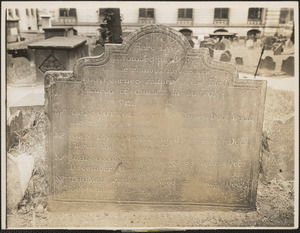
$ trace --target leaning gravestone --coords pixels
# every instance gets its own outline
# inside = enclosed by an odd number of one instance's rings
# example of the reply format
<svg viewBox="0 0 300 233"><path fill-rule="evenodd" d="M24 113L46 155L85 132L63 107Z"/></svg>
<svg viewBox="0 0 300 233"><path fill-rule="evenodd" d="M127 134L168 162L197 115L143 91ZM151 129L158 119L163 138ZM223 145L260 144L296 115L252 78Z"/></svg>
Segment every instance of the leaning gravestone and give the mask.
<svg viewBox="0 0 300 233"><path fill-rule="evenodd" d="M259 158L266 86L266 81L250 80L239 80L237 70L233 65L214 61L210 57L207 49L192 49L184 36L172 28L160 25L148 25L130 34L120 45L107 44L103 56L78 59L73 72L59 71L50 71L46 73L46 113L49 118L49 123L47 138L47 158L50 171L50 192L48 198L48 211L112 210L128 210L142 208L152 211L158 211L163 209L180 210L197 210L201 207L241 209L250 210L255 209L257 184L259 171Z"/></svg>
<svg viewBox="0 0 300 233"><path fill-rule="evenodd" d="M274 47L274 50L273 55L281 55L282 51L283 53L283 48L281 43L279 43L275 46L277 47Z"/></svg>

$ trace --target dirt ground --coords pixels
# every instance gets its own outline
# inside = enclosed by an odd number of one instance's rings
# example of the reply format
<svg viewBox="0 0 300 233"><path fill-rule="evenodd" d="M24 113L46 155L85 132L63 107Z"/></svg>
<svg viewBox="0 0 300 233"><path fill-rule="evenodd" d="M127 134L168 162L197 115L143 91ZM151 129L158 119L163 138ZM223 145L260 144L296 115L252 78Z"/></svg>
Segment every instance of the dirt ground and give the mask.
<svg viewBox="0 0 300 233"><path fill-rule="evenodd" d="M14 155L25 152L35 157L35 164L33 174L26 193L19 206L19 210L7 216L7 224L8 228L41 228L45 227L54 228L102 228L100 229L111 228L156 228L163 229L177 227L175 228L232 227L294 227L294 197L295 193L294 188L294 181L290 180L282 180L272 179L266 182L260 179L258 184L257 199L257 210L252 212L205 210L196 211L164 212L141 212L137 211L125 212L113 212L103 211L95 212L53 213L47 211L47 200L46 196L48 187L45 177L45 126L43 120L39 118L37 124L29 130L26 137L22 139L22 146L19 150L10 151ZM290 91L281 91L268 88L266 101L264 121L264 130L271 124L274 119L281 119L294 112L294 93ZM232 46L231 51L233 57L244 55L244 66L238 66L239 72L254 74L259 59L261 48L247 49L242 43ZM20 66L18 71L14 70L13 76L8 76L10 85L28 84L34 81L32 75L33 69L27 70L30 66L29 62ZM286 75L280 71L282 60L292 55L292 49L286 49L283 55L273 56L276 63L276 67L275 71L263 70L259 69L258 75L270 77L275 77L279 75ZM21 79L17 79L19 72L24 72L27 68L26 75ZM222 51L215 51L215 58L217 61ZM274 53L271 51L265 51L263 58ZM22 63L21 59L15 58L18 64Z"/></svg>
<svg viewBox="0 0 300 233"><path fill-rule="evenodd" d="M45 211L42 213L35 213L32 210L25 214L19 213L8 216L8 227L13 228L25 227L32 228L46 227L57 228L125 228L155 228L184 227L188 228L217 227L291 227L294 223L294 213L293 209L294 203L294 185L292 181L284 181L274 180L266 185L259 181L257 200L257 211L245 213L236 211L235 212L223 211L195 211L189 212L185 211L177 212L140 212L136 211L126 212L87 212L65 213L53 213Z"/></svg>

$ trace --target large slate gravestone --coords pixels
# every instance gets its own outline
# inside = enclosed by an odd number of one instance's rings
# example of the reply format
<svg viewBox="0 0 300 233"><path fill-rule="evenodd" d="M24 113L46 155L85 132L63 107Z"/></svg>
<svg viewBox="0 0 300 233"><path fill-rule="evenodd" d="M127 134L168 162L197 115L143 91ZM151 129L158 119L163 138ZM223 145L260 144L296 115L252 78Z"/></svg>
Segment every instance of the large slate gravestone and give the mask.
<svg viewBox="0 0 300 233"><path fill-rule="evenodd" d="M122 44L117 45L107 44L103 56L79 59L74 67L74 72L60 71L50 71L46 73L45 91L46 95L46 113L49 119L47 142L47 155L50 172L50 193L48 197L48 211L120 209L145 208L149 210L171 209L176 210L189 209L198 209L203 206L251 210L255 208L256 193L259 168L259 157L266 85L266 81L250 80L239 80L237 70L233 65L214 61L210 57L207 49L192 49L184 36L172 28L160 25L148 25L130 34Z"/></svg>

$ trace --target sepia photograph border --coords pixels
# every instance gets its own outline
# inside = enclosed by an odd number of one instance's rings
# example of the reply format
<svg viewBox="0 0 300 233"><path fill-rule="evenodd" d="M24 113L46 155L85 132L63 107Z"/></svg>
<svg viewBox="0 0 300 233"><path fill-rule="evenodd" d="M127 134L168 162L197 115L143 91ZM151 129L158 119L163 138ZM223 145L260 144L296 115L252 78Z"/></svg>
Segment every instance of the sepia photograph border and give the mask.
<svg viewBox="0 0 300 233"><path fill-rule="evenodd" d="M144 227L93 228L86 227L78 228L74 228L70 227L64 228L59 227L59 229L92 229L115 230L177 230L210 229L298 229L299 225L299 64L299 1L281 1L270 3L272 2L256 1L228 1L224 2L214 1L196 1L206 4L210 4L214 6L227 4L228 8L232 4L240 4L241 7L246 5L261 6L270 6L270 4L277 4L283 7L287 7L294 8L295 38L294 49L295 47L295 71L294 104L295 110L294 114L295 118L294 131L294 168L295 172L294 187L294 227L289 227L224 227L163 227L163 229L160 227ZM7 172L6 167L7 160L6 137L7 114L9 110L7 107L7 97L8 91L6 82L7 78L6 47L7 49L6 28L6 9L10 7L14 7L21 4L24 5L31 5L37 8L53 8L53 4L58 6L75 5L79 7L86 4L93 4L93 1L89 1L85 2L81 1L67 1L61 2L39 1L1 1L1 130L1 210L1 229L8 229L7 223L6 202L7 198L6 193ZM104 2L113 2L117 5L122 6L128 6L131 4L141 4L141 5L149 3L151 1L139 1L135 2L127 1L101 1ZM159 2L167 9L168 5L174 3L179 4L181 3L186 6L195 2L184 1L180 2L176 1L154 1ZM56 228L38 228L35 229L56 229ZM25 227L21 229L34 229L36 228L27 228ZM11 229L19 229L21 228L8 228Z"/></svg>

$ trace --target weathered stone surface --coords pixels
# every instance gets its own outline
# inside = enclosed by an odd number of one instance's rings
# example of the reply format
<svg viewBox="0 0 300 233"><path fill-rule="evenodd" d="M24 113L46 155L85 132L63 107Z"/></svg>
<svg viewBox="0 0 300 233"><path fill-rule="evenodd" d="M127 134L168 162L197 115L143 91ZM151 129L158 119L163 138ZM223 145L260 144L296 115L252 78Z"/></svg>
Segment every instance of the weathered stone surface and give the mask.
<svg viewBox="0 0 300 233"><path fill-rule="evenodd" d="M50 123L47 132L47 157L50 176L50 193L48 197L48 211L69 210L89 210L109 205L113 209L128 210L142 207L149 210L174 209L198 209L202 206L211 206L228 208L254 209L256 196L264 103L266 81L239 80L237 70L233 65L211 60L207 49L193 50L183 35L172 28L160 25L148 25L128 35L122 45L107 44L103 55L99 57L84 58L77 61L74 67L74 72L47 72L45 85L46 101L46 111Z"/></svg>
<svg viewBox="0 0 300 233"><path fill-rule="evenodd" d="M263 154L262 162L264 178L267 181L271 181L272 179L287 180L293 180L294 178L294 125L294 116L293 116L284 121L280 120L274 121L270 128L268 135L270 152Z"/></svg>
<svg viewBox="0 0 300 233"><path fill-rule="evenodd" d="M294 75L294 58L293 56L289 56L288 58L282 61L281 71L285 72L290 75Z"/></svg>
<svg viewBox="0 0 300 233"><path fill-rule="evenodd" d="M276 64L276 62L274 62L272 57L268 56L266 58L261 60L260 67L260 68L265 69L271 70L275 70Z"/></svg>

